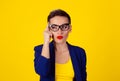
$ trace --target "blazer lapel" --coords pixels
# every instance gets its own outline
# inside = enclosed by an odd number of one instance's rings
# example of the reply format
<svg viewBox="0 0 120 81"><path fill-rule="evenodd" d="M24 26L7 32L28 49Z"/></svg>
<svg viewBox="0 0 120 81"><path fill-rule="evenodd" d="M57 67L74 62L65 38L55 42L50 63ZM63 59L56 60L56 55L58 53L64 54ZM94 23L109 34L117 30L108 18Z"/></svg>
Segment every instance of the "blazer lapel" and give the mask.
<svg viewBox="0 0 120 81"><path fill-rule="evenodd" d="M80 73L79 60L77 59L76 52L74 50L75 48L68 43L67 42L69 51L71 58L72 62L74 71L75 72L74 75L75 73L75 78L76 80L74 81L82 81L80 77L81 76Z"/></svg>
<svg viewBox="0 0 120 81"><path fill-rule="evenodd" d="M51 75L55 77L55 53L54 46L54 42L52 41L49 46L50 50L50 55L51 67ZM55 79L55 78L54 77L54 79Z"/></svg>

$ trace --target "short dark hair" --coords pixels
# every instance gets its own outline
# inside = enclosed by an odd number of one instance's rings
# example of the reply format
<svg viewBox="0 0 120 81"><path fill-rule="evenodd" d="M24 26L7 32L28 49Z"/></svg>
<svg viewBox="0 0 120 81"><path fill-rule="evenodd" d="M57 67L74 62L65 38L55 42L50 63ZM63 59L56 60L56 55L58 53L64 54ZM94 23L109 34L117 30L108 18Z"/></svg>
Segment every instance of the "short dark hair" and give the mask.
<svg viewBox="0 0 120 81"><path fill-rule="evenodd" d="M51 11L48 16L47 21L48 23L50 20L50 19L56 16L62 16L67 17L70 24L71 24L71 19L68 13L63 10L59 9L58 9Z"/></svg>

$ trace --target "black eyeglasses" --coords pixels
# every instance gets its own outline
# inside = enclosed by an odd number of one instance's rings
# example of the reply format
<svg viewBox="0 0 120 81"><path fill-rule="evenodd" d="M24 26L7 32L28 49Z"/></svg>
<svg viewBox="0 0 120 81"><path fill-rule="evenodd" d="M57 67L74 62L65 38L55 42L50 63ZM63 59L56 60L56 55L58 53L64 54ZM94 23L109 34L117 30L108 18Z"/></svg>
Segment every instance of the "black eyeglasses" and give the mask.
<svg viewBox="0 0 120 81"><path fill-rule="evenodd" d="M61 25L51 24L49 26L50 30L54 31L55 32L59 30L59 27L62 31L66 31L70 28L70 24L68 23L66 23Z"/></svg>

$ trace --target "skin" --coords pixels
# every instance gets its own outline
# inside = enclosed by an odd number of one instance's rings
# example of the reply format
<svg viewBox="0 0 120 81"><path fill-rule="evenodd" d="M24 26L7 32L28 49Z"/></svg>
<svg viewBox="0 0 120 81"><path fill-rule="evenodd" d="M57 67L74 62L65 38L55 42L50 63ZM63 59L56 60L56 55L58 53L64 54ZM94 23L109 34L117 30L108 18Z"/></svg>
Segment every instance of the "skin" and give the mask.
<svg viewBox="0 0 120 81"><path fill-rule="evenodd" d="M70 30L64 31L63 32L60 28L57 32L54 32L48 29L48 26L47 26L44 32L44 42L42 50L42 54L41 55L48 59L50 58L49 49L49 45L51 37L54 41L55 49L55 62L58 63L62 64L67 62L68 61L70 56L69 51L67 46L66 41L68 37L68 36L72 29L71 30L71 25L69 29ZM48 24L52 24L61 25L65 23L69 23L67 17L61 16L56 16L52 18L51 18L49 23L48 21ZM63 39L59 40L58 38L57 40L57 36L63 36Z"/></svg>

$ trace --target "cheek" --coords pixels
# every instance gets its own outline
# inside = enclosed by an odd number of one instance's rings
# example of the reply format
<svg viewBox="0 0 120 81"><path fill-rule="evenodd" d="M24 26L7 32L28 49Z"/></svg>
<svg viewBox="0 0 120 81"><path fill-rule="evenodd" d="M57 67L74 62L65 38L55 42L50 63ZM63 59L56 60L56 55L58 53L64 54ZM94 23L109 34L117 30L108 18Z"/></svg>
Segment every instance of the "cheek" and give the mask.
<svg viewBox="0 0 120 81"><path fill-rule="evenodd" d="M67 32L64 34L65 38L67 38L69 34L69 32Z"/></svg>

